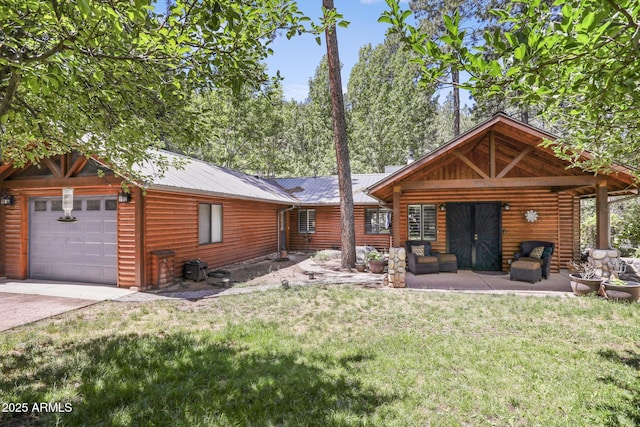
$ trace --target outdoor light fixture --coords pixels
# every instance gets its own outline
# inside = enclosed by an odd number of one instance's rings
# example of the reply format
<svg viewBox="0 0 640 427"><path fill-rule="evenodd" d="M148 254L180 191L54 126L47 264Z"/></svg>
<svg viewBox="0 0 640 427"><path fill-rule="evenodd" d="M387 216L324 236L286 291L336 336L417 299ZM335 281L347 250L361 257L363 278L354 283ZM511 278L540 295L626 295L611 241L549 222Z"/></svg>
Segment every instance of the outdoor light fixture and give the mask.
<svg viewBox="0 0 640 427"><path fill-rule="evenodd" d="M510 206L509 203L504 203L502 206L503 210L508 211L510 210Z"/></svg>
<svg viewBox="0 0 640 427"><path fill-rule="evenodd" d="M131 194L132 193L123 191L119 193L118 198L118 202L121 203L129 203L131 200Z"/></svg>
<svg viewBox="0 0 640 427"><path fill-rule="evenodd" d="M64 212L64 216L57 219L57 221L62 222L75 222L78 220L70 215L73 209L73 198L74 192L73 188L62 188L62 208Z"/></svg>
<svg viewBox="0 0 640 427"><path fill-rule="evenodd" d="M15 201L15 200L14 196L5 193L0 196L0 205L9 206L14 205Z"/></svg>
<svg viewBox="0 0 640 427"><path fill-rule="evenodd" d="M443 212L446 211L446 205L444 204L440 204L439 206L439 210Z"/></svg>

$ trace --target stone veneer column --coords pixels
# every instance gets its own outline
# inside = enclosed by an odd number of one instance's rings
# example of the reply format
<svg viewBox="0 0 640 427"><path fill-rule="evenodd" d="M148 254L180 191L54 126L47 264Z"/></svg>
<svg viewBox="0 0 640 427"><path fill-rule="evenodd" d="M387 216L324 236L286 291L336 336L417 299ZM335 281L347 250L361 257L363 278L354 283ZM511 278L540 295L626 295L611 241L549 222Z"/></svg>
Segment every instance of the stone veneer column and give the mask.
<svg viewBox="0 0 640 427"><path fill-rule="evenodd" d="M401 288L405 287L406 259L406 253L405 248L390 248L389 250L388 271L389 281L389 286L395 288Z"/></svg>
<svg viewBox="0 0 640 427"><path fill-rule="evenodd" d="M605 278L609 278L614 271L616 270L616 266L619 261L620 253L616 250L591 249L589 253L589 258L593 260L595 264L596 270L596 275Z"/></svg>

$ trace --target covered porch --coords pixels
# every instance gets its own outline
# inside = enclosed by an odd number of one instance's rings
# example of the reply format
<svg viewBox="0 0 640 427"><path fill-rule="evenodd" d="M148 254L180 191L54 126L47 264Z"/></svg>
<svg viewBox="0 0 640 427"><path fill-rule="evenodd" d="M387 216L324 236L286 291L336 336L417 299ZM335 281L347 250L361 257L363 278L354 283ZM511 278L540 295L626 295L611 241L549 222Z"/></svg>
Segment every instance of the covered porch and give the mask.
<svg viewBox="0 0 640 427"><path fill-rule="evenodd" d="M595 197L597 217L597 248L608 249L610 245L608 197L612 195L632 195L638 192L633 175L622 166L613 165L608 173L593 173L572 167L571 163L556 156L553 143L555 136L547 132L498 113L493 117L432 152L425 155L367 189L369 195L379 200L380 204L393 209L393 246L400 247L407 241L421 240L430 242L434 251L457 255L458 270L509 272L513 254L520 250L521 243L527 241L552 242L554 246L549 271L559 275L569 261L580 260L581 197ZM499 288L501 276L495 276ZM588 157L589 153L581 153L581 157Z"/></svg>
<svg viewBox="0 0 640 427"><path fill-rule="evenodd" d="M562 270L558 273L552 273L549 278L532 284L527 282L517 281L511 281L508 273L502 274L485 274L467 270L460 270L456 273L446 273L415 275L411 273L406 273L406 288L413 289L471 292L504 293L530 293L534 295L551 295L572 294L568 271Z"/></svg>

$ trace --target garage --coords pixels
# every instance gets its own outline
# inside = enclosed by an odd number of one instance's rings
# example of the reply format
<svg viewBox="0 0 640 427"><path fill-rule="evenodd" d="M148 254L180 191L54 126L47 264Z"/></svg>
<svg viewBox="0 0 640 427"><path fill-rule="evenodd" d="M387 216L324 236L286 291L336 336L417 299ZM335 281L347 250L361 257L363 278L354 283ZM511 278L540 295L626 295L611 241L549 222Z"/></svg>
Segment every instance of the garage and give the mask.
<svg viewBox="0 0 640 427"><path fill-rule="evenodd" d="M74 222L57 221L64 216L61 197L43 198L30 198L29 203L30 218L29 241L29 277L33 279L59 280L116 285L117 281L117 202L115 196L90 196L76 197L73 201L73 210L71 215L78 220Z"/></svg>

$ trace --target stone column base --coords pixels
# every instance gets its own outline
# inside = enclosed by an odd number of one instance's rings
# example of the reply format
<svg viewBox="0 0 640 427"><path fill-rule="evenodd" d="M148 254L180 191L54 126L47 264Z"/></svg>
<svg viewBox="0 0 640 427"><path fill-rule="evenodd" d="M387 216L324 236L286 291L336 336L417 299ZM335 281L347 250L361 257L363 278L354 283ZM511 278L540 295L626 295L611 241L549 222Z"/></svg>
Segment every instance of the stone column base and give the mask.
<svg viewBox="0 0 640 427"><path fill-rule="evenodd" d="M388 273L388 286L395 288L403 288L407 285L405 284L406 268L406 253L405 248L389 248Z"/></svg>

